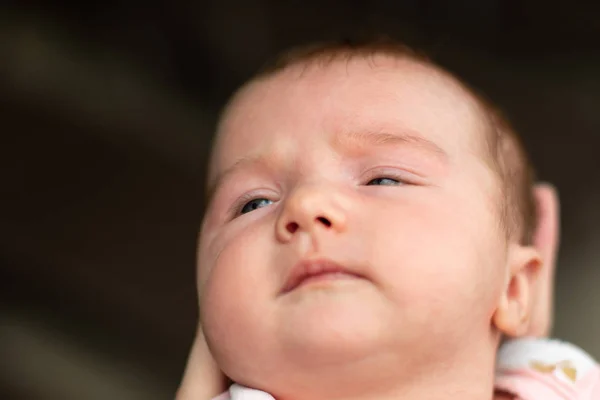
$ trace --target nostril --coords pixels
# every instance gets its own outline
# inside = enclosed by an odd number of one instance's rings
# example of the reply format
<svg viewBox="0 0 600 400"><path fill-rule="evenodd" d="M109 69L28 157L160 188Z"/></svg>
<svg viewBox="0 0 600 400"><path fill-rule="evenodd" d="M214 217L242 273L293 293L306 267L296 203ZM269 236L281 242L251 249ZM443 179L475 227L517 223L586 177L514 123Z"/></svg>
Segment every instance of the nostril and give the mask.
<svg viewBox="0 0 600 400"><path fill-rule="evenodd" d="M294 222L291 222L286 225L286 229L291 233L295 233L297 230L299 226L298 224Z"/></svg>
<svg viewBox="0 0 600 400"><path fill-rule="evenodd" d="M317 217L317 221L321 222L321 223L327 227L330 227L331 225L331 223L327 218L323 217Z"/></svg>

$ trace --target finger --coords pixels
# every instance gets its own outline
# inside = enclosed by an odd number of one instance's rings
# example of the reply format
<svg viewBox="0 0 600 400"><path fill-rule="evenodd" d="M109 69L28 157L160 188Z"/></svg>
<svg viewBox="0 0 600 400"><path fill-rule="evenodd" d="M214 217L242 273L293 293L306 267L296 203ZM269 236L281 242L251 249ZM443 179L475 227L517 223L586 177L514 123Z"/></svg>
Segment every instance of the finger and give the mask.
<svg viewBox="0 0 600 400"><path fill-rule="evenodd" d="M201 329L199 329L190 353L187 364L181 384L176 395L176 400L208 400L217 396L226 390L226 378L220 370L214 360L211 354Z"/></svg>

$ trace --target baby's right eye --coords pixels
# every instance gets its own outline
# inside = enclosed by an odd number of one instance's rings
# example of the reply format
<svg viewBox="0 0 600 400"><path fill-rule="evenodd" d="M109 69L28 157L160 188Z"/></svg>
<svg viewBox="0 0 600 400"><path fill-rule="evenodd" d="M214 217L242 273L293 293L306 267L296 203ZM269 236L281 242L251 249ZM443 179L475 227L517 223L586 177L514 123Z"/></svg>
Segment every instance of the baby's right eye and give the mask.
<svg viewBox="0 0 600 400"><path fill-rule="evenodd" d="M270 200L265 198L257 198L251 200L244 204L240 211L240 214L245 214L260 208L264 207L273 203L274 202Z"/></svg>
<svg viewBox="0 0 600 400"><path fill-rule="evenodd" d="M397 186L401 184L401 182L397 179L386 177L379 177L369 181L367 184L369 186Z"/></svg>

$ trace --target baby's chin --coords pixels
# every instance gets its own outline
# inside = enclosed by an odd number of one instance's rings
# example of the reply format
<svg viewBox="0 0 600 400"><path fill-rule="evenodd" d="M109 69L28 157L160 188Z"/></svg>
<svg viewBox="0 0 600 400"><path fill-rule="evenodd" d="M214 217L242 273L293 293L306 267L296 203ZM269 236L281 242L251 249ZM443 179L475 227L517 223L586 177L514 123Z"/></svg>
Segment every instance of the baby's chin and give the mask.
<svg viewBox="0 0 600 400"><path fill-rule="evenodd" d="M364 315L361 310L352 313L342 310L333 316L326 310L302 324L293 321L278 334L278 343L272 347L270 352L259 354L249 352L244 355L245 360L260 360L260 365L250 362L240 363L239 357L234 367L237 371L229 375L235 380L243 384L273 393L282 398L291 398L292 394L303 393L305 399L328 399L340 393L340 385L348 391L348 397L357 390L374 385L380 380L386 377L381 371L403 371L402 362L396 358L399 354L393 343L393 339L383 323L372 315Z"/></svg>
<svg viewBox="0 0 600 400"><path fill-rule="evenodd" d="M227 343L223 343L222 349L231 354L223 354L232 368L252 364L252 360L261 360L262 368L269 369L268 374L284 371L293 376L304 374L312 375L324 366L349 365L358 362L383 349L389 350L389 344L394 341L396 336L389 322L399 319L393 315L394 308L387 304L384 296L368 284L350 284L333 287L305 287L278 297L261 319L242 317L237 330L227 332Z"/></svg>
<svg viewBox="0 0 600 400"><path fill-rule="evenodd" d="M227 365L221 365L224 371L237 382L276 394L283 398L291 388L302 393L317 388L323 392L310 393L309 399L326 398L342 386L350 391L378 384L388 384L399 376L411 375L424 370L437 359L431 360L431 353L438 354L437 348L443 345L432 331L430 322L417 319L411 309L398 309L376 288L371 285L349 285L326 289L314 287L307 290L287 294L277 300L273 310L265 317L273 322L247 320L248 328L244 333L230 338L227 354ZM255 346L248 343L249 337L254 338Z"/></svg>
<svg viewBox="0 0 600 400"><path fill-rule="evenodd" d="M304 288L281 299L275 317L277 321L275 335L286 358L294 360L296 364L312 368L317 365L348 362L365 357L375 349L380 348L393 338L390 322L394 320L393 309L377 291L366 285L352 285L350 282L346 288Z"/></svg>
<svg viewBox="0 0 600 400"><path fill-rule="evenodd" d="M397 342L397 330L389 329L386 313L367 307L348 308L329 305L316 311L312 317L305 318L303 322L296 320L301 315L291 315L286 326L279 331L270 351L260 354L249 352L244 355L245 360L260 360L260 365L250 362L240 363L240 358L236 360L236 371L229 376L240 383L275 394L277 398L297 398L291 396L301 392L305 399L325 399L335 397L349 397L366 388L388 384L399 376L414 372L413 367L409 361L417 357L420 351L418 343L414 350Z"/></svg>

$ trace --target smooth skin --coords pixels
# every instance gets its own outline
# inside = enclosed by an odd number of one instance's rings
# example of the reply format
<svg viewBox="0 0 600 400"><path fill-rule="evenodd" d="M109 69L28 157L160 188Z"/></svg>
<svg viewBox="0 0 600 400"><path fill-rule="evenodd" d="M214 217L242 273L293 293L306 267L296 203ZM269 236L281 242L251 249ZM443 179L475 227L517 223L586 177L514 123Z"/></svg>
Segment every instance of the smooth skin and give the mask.
<svg viewBox="0 0 600 400"><path fill-rule="evenodd" d="M553 322L553 288L560 229L559 202L557 191L552 185L545 183L538 183L534 189L538 213L537 226L534 236L534 244L543 257L544 262L534 294L534 303L532 319L528 334L537 337L546 337L551 333ZM176 400L208 400L227 390L227 380L216 364L205 341L200 325L192 347L182 381L176 396ZM511 399L508 395L498 394L495 400Z"/></svg>

